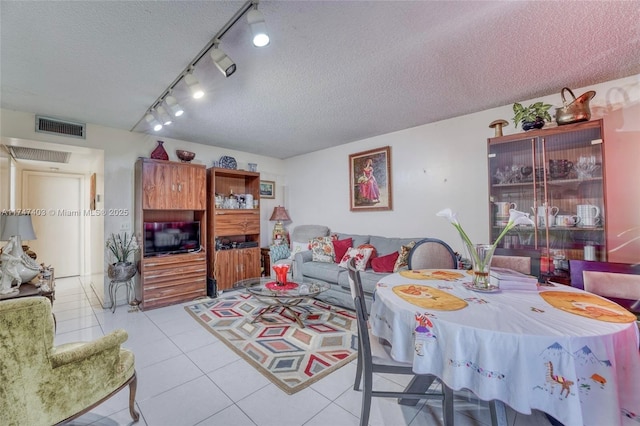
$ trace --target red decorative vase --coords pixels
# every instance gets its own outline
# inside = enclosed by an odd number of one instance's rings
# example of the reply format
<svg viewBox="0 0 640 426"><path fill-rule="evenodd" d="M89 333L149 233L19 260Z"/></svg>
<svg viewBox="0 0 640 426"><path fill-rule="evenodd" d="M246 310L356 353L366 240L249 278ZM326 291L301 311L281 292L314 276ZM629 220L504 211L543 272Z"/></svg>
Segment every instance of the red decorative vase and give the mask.
<svg viewBox="0 0 640 426"><path fill-rule="evenodd" d="M169 160L169 157L166 151L163 146L164 141L156 141L158 142L158 146L152 151L150 156L152 159L165 160Z"/></svg>
<svg viewBox="0 0 640 426"><path fill-rule="evenodd" d="M276 275L276 282L278 286L282 286L286 284L287 282L287 274L289 270L289 265L287 264L277 264L279 265L274 265L272 268L274 271Z"/></svg>

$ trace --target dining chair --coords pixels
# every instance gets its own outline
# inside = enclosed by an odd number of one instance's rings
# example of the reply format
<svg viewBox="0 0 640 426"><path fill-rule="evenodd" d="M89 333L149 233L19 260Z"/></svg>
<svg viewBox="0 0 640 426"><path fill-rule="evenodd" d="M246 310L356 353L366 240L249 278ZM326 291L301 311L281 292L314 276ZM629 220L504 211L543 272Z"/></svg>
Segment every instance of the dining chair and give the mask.
<svg viewBox="0 0 640 426"><path fill-rule="evenodd" d="M531 257L519 256L493 255L491 262L491 266L506 268L511 269L524 274L531 275Z"/></svg>
<svg viewBox="0 0 640 426"><path fill-rule="evenodd" d="M368 322L368 316L359 272L355 266L355 258L348 263L350 285L355 307L358 330L358 352L356 378L354 385L354 390L360 391L360 382L363 377L362 402L360 421L361 426L368 426L372 397L415 399L442 399L444 425L453 426L453 391L432 375L419 375L413 372L411 363L404 363L393 360L388 351L378 338L370 333ZM399 391L373 390L373 373L384 373L409 375L423 379L425 392ZM433 391L428 389L434 381L440 382L442 391Z"/></svg>
<svg viewBox="0 0 640 426"><path fill-rule="evenodd" d="M417 242L411 250L408 256L408 269L430 269L434 268L451 269L457 269L457 259L455 254L451 247L445 242L441 240L433 238L426 238Z"/></svg>

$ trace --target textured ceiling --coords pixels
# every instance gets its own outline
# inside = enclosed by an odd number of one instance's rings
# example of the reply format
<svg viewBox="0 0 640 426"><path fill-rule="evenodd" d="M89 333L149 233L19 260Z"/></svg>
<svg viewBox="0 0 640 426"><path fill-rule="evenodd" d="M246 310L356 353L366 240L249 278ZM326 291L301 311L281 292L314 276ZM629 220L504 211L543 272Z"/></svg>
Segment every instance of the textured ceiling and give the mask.
<svg viewBox="0 0 640 426"><path fill-rule="evenodd" d="M167 137L281 158L286 158L410 127L556 93L566 86L577 88L640 73L640 1L551 2L507 1L263 1L259 2L271 36L271 45L261 49L251 46L249 28L244 18L225 35L220 46L237 64L237 72L227 79L215 68L207 54L198 64L194 73L207 90L205 98L191 101L182 82L173 93L186 109L185 115L157 134L159 139ZM30 112L128 130L153 133L142 119L146 111L244 2L228 1L0 1L0 71L2 108Z"/></svg>

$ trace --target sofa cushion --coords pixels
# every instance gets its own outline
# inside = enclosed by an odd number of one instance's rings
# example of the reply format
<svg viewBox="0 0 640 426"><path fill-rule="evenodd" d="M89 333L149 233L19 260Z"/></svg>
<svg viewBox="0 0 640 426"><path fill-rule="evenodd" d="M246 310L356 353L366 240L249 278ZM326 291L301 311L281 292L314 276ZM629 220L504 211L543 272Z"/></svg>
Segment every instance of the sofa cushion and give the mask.
<svg viewBox="0 0 640 426"><path fill-rule="evenodd" d="M295 256L295 254L302 251L306 251L310 249L310 245L309 242L301 243L303 242L292 241L291 244L290 255L289 259L294 260Z"/></svg>
<svg viewBox="0 0 640 426"><path fill-rule="evenodd" d="M332 237L317 237L311 239L310 243L312 254L312 260L315 262L320 262L331 263L335 262L335 253L332 240Z"/></svg>
<svg viewBox="0 0 640 426"><path fill-rule="evenodd" d="M401 246L406 245L414 241L418 241L423 238L393 238L377 236L371 236L369 243L376 247L377 252L377 256L382 256L400 250Z"/></svg>
<svg viewBox="0 0 640 426"><path fill-rule="evenodd" d="M275 262L279 260L288 258L290 255L290 251L288 246L283 244L279 245L271 245L270 248L270 256L271 262Z"/></svg>
<svg viewBox="0 0 640 426"><path fill-rule="evenodd" d="M333 243L335 255L335 260L338 264L342 259L348 249L352 247L352 238L347 238L345 239L341 239L333 240Z"/></svg>
<svg viewBox="0 0 640 426"><path fill-rule="evenodd" d="M322 280L332 284L338 282L338 277L340 273L346 271L346 270L335 263L317 262L305 262L301 264L301 272L304 277L314 278Z"/></svg>
<svg viewBox="0 0 640 426"><path fill-rule="evenodd" d="M341 233L336 233L336 234L340 240L341 239L352 238L353 244L352 242L352 247L357 247L363 244L368 244L370 236L368 235L349 234Z"/></svg>
<svg viewBox="0 0 640 426"><path fill-rule="evenodd" d="M364 271L371 255L373 249L369 248L349 248L345 254L340 262L340 267L347 268L349 263L351 259L355 258L355 268L359 271Z"/></svg>
<svg viewBox="0 0 640 426"><path fill-rule="evenodd" d="M371 249L371 254L367 262L366 269L371 268L371 262L376 256L377 258L377 251L375 247L373 245L369 244L363 244L357 247L359 249L364 249L368 248Z"/></svg>
<svg viewBox="0 0 640 426"><path fill-rule="evenodd" d="M368 269L363 272L360 272L361 279L363 288L365 295L371 296L374 292L377 284L380 280L390 274L386 273L377 273L370 269ZM340 288L347 292L351 296L348 274L348 270L341 269L337 282Z"/></svg>
<svg viewBox="0 0 640 426"><path fill-rule="evenodd" d="M379 256L371 260L371 265L374 271L380 273L384 272L388 273L392 273L396 262L399 256L399 252L397 251L384 256Z"/></svg>
<svg viewBox="0 0 640 426"><path fill-rule="evenodd" d="M329 234L329 229L327 226L315 225L300 225L295 227L291 235L291 240L296 242L307 243L313 238L317 237L328 236Z"/></svg>

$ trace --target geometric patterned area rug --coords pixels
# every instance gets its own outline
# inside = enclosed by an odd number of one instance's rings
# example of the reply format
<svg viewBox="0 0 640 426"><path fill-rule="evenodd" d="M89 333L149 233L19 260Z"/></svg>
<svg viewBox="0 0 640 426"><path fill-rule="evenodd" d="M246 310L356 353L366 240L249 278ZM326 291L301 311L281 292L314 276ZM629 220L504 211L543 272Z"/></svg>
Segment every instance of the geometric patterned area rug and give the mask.
<svg viewBox="0 0 640 426"><path fill-rule="evenodd" d="M260 320L252 324L254 317L265 305L248 294L238 293L232 295L188 305L184 308L202 325L287 394L293 394L305 388L348 363L357 357L357 325L354 312L335 307L313 299L291 308L303 315L304 328L300 328L291 314L281 309L264 315Z"/></svg>

